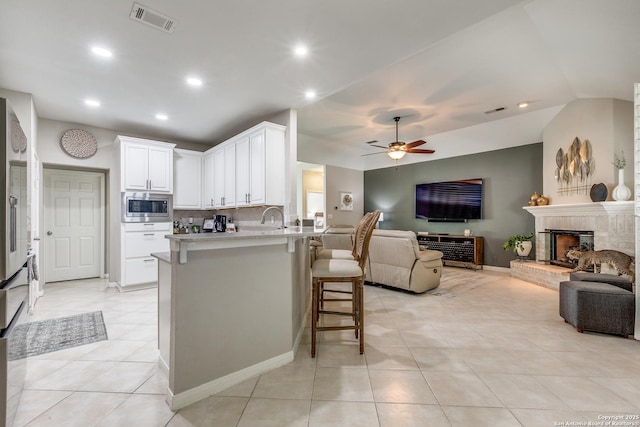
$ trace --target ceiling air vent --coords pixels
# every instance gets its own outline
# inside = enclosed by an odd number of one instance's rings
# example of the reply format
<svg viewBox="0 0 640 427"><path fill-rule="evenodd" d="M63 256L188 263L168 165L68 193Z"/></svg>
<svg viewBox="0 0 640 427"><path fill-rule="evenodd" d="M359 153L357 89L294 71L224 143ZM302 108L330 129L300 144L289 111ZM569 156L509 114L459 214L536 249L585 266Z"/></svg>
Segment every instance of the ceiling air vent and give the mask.
<svg viewBox="0 0 640 427"><path fill-rule="evenodd" d="M138 3L134 3L130 16L130 18L137 21L155 28L165 32L172 33L175 28L175 20L163 14L148 8Z"/></svg>

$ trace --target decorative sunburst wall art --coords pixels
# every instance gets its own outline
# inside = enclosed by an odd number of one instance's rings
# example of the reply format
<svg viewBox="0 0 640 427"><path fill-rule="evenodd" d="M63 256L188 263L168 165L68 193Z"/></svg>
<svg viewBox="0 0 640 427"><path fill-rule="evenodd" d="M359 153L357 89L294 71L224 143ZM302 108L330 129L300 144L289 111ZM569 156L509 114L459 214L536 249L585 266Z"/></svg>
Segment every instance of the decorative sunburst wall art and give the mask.
<svg viewBox="0 0 640 427"><path fill-rule="evenodd" d="M593 174L595 170L595 161L592 156L592 150L591 143L586 139L581 142L577 136L565 152L561 147L556 154L556 162L555 177L558 183L558 193L567 195L572 194L587 194Z"/></svg>
<svg viewBox="0 0 640 427"><path fill-rule="evenodd" d="M95 137L88 131L80 129L71 129L64 132L61 138L61 147L66 153L75 158L84 159L93 156L97 151L98 146Z"/></svg>

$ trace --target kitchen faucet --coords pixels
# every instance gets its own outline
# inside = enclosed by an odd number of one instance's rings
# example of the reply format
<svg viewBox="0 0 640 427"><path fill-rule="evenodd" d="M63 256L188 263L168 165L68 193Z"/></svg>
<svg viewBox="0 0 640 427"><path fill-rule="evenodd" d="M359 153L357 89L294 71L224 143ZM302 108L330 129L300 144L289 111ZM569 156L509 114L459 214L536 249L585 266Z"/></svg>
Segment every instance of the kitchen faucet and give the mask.
<svg viewBox="0 0 640 427"><path fill-rule="evenodd" d="M261 224L263 224L265 223L265 219L267 212L271 210L275 210L280 213L280 214L282 221L282 229L286 228L284 224L284 215L281 209L277 207L273 206L270 206L263 211L262 215Z"/></svg>

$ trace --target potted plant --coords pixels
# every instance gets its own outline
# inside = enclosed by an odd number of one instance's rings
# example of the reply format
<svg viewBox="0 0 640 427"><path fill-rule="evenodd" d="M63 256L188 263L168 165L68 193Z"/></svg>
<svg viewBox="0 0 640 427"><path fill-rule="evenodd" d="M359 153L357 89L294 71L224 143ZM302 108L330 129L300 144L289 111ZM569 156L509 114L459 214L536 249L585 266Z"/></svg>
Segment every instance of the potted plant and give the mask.
<svg viewBox="0 0 640 427"><path fill-rule="evenodd" d="M532 244L531 240L535 234L532 232L529 234L517 234L510 236L506 242L504 242L503 247L504 251L511 250L519 256L524 257L528 256L532 248Z"/></svg>

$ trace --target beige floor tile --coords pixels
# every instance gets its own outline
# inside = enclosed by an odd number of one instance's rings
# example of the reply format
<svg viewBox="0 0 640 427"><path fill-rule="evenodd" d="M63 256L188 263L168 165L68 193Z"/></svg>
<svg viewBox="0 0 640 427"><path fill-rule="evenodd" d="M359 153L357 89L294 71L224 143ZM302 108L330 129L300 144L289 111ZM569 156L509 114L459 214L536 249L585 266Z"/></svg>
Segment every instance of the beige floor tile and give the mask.
<svg viewBox="0 0 640 427"><path fill-rule="evenodd" d="M440 405L465 406L503 407L503 405L495 395L476 374L460 373L423 371L423 373L440 404Z"/></svg>
<svg viewBox="0 0 640 427"><path fill-rule="evenodd" d="M139 349L124 359L125 361L138 362L159 362L159 350L156 342L152 341L147 341L144 346Z"/></svg>
<svg viewBox="0 0 640 427"><path fill-rule="evenodd" d="M164 426L174 415L164 400L164 396L154 395L135 395L130 396L96 425L96 427L128 427L132 426L141 427L151 427Z"/></svg>
<svg viewBox="0 0 640 427"><path fill-rule="evenodd" d="M514 354L505 350L492 350L470 349L461 349L456 352L475 373L493 373L520 374L526 372Z"/></svg>
<svg viewBox="0 0 640 427"><path fill-rule="evenodd" d="M538 409L568 410L571 409L555 395L530 376L524 375L502 374L479 374L480 377L489 387L507 408Z"/></svg>
<svg viewBox="0 0 640 427"><path fill-rule="evenodd" d="M157 369L154 374L139 387L135 391L136 394L153 394L166 395L168 388L168 380L167 375L163 369Z"/></svg>
<svg viewBox="0 0 640 427"><path fill-rule="evenodd" d="M591 377L590 379L606 388L619 396L623 399L632 404L638 410L638 414L640 414L640 377L637 376L633 378L599 378ZM638 425L640 425L640 420L638 420Z"/></svg>
<svg viewBox="0 0 640 427"><path fill-rule="evenodd" d="M237 425L239 427L279 427L283 426L292 427L307 427L309 424L309 417L311 402L310 400L265 399L258 399L256 398L249 401Z"/></svg>
<svg viewBox="0 0 640 427"><path fill-rule="evenodd" d="M503 408L467 407L443 406L442 408L446 415L452 427L521 427L520 423L509 410Z"/></svg>
<svg viewBox="0 0 640 427"><path fill-rule="evenodd" d="M70 360L51 360L28 358L27 361L27 367L25 379L25 387L30 389L30 384L34 381L38 380L47 376L70 363Z"/></svg>
<svg viewBox="0 0 640 427"><path fill-rule="evenodd" d="M364 354L360 355L358 346L351 346L339 345L323 344L321 351L318 351L316 358L318 367L340 367L361 368L366 369L367 365L367 361Z"/></svg>
<svg viewBox="0 0 640 427"><path fill-rule="evenodd" d="M375 402L418 404L436 404L438 403L434 395L421 372L417 371L377 370L370 370L369 374Z"/></svg>
<svg viewBox="0 0 640 427"><path fill-rule="evenodd" d="M73 393L69 391L52 391L30 390L24 390L22 394L14 422L13 427L21 427L51 408Z"/></svg>
<svg viewBox="0 0 640 427"><path fill-rule="evenodd" d="M632 413L638 411L634 406L606 388L599 383L588 378L572 377L550 376L536 376L535 378L544 386L555 394L574 410L579 411L617 412Z"/></svg>
<svg viewBox="0 0 640 427"><path fill-rule="evenodd" d="M109 392L126 393L132 393L148 380L158 368L156 363L126 362L118 362L111 368L81 385L79 389L83 391Z"/></svg>
<svg viewBox="0 0 640 427"><path fill-rule="evenodd" d="M90 352L96 350L105 345L109 341L105 340L84 345L73 347L66 349L42 354L37 356L31 357L27 360L63 360L67 361L78 360L83 356Z"/></svg>
<svg viewBox="0 0 640 427"><path fill-rule="evenodd" d="M455 372L473 372L469 366L458 353L455 349L429 348L409 348L420 369L426 371Z"/></svg>
<svg viewBox="0 0 640 427"><path fill-rule="evenodd" d="M388 369L411 370L417 370L419 369L409 349L405 347L373 346L366 345L365 353L368 369Z"/></svg>
<svg viewBox="0 0 640 427"><path fill-rule="evenodd" d="M431 327L422 325L422 326L415 328L408 327L399 331L407 347L439 348L449 348L450 344L449 343L440 332L434 331Z"/></svg>
<svg viewBox="0 0 640 427"><path fill-rule="evenodd" d="M216 396L225 396L246 397L250 397L254 390L259 379L258 375L257 377L252 378L248 379L234 386L228 388L216 394Z"/></svg>
<svg viewBox="0 0 640 427"><path fill-rule="evenodd" d="M211 396L179 410L169 422L166 427L236 427L249 400L249 398L217 396Z"/></svg>
<svg viewBox="0 0 640 427"><path fill-rule="evenodd" d="M379 425L375 403L357 402L314 401L312 401L308 427L374 427Z"/></svg>
<svg viewBox="0 0 640 427"><path fill-rule="evenodd" d="M92 380L115 366L117 362L89 361L74 361L57 370L49 375L33 381L29 385L29 389L50 390L68 390L72 391L79 390L86 383Z"/></svg>
<svg viewBox="0 0 640 427"><path fill-rule="evenodd" d="M145 346L145 342L120 340L110 340L98 348L83 355L80 359L85 360L114 361L118 362L124 360Z"/></svg>
<svg viewBox="0 0 640 427"><path fill-rule="evenodd" d="M292 399L311 399L313 388L313 382L315 374L315 370L311 368L290 366L285 366L261 375L254 390L252 397Z"/></svg>
<svg viewBox="0 0 640 427"><path fill-rule="evenodd" d="M512 409L511 411L514 415L524 427L536 427L549 426L572 425L568 422L573 422L575 426L583 422L587 423L589 419L580 413L569 410L551 410L529 409Z"/></svg>
<svg viewBox="0 0 640 427"><path fill-rule="evenodd" d="M449 427L450 425L444 413L440 407L436 405L397 404L386 403L376 403L380 426L383 427L433 426L442 427Z"/></svg>
<svg viewBox="0 0 640 427"><path fill-rule="evenodd" d="M125 400L128 396L127 394L109 393L76 392L71 395L36 418L28 424L28 427L49 427L53 426L80 427L94 426Z"/></svg>
<svg viewBox="0 0 640 427"><path fill-rule="evenodd" d="M375 346L405 346L404 340L397 329L388 326L384 326L377 324L365 323L365 341L368 345Z"/></svg>
<svg viewBox="0 0 640 427"><path fill-rule="evenodd" d="M317 400L360 401L367 402L373 402L373 395L368 371L362 369L340 368L317 368L314 381L312 399Z"/></svg>

